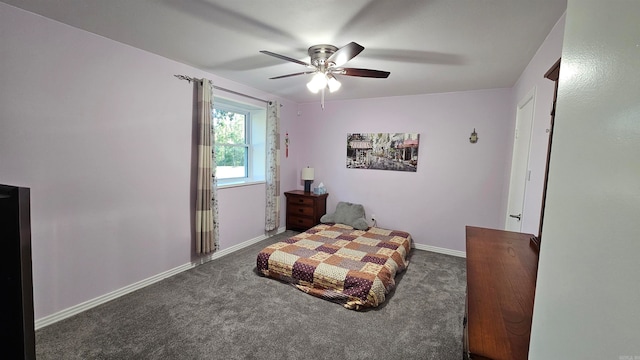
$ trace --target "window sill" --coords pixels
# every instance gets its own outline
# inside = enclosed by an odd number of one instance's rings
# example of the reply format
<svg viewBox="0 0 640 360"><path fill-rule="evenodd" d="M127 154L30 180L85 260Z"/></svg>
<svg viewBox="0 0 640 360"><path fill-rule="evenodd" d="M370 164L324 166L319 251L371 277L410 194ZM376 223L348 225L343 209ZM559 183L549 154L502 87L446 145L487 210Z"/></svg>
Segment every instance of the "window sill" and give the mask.
<svg viewBox="0 0 640 360"><path fill-rule="evenodd" d="M249 186L262 184L266 184L266 181L262 180L258 181L246 180L242 180L244 181L230 182L222 184L218 184L218 189L232 188L236 187Z"/></svg>

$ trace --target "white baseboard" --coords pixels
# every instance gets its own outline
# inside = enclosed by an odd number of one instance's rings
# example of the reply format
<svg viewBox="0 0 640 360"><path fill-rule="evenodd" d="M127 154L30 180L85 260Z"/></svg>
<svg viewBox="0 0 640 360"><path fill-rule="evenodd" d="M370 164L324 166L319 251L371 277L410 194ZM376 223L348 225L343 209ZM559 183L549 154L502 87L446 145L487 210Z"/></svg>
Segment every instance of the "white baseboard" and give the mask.
<svg viewBox="0 0 640 360"><path fill-rule="evenodd" d="M193 267L205 263L209 261L217 259L254 244L265 239L270 236L263 235L258 237L257 237L235 245L229 248L215 252L212 254L204 257L200 259L201 260L192 266ZM281 227L277 229L276 235L285 231L287 229L285 227Z"/></svg>
<svg viewBox="0 0 640 360"><path fill-rule="evenodd" d="M416 243L414 243L414 247L419 250L423 250L428 251L444 254L459 257L466 258L466 252L462 251L454 250L427 245L420 244Z"/></svg>
<svg viewBox="0 0 640 360"><path fill-rule="evenodd" d="M229 248L215 252L211 255L201 258L200 261L187 263L124 287L76 305L70 307L50 315L37 319L34 324L36 330L52 324L122 296L160 281L164 279L193 268L209 261L214 260L254 244L267 238L267 236L263 235L233 246ZM277 234L283 233L286 229L282 227L277 230Z"/></svg>

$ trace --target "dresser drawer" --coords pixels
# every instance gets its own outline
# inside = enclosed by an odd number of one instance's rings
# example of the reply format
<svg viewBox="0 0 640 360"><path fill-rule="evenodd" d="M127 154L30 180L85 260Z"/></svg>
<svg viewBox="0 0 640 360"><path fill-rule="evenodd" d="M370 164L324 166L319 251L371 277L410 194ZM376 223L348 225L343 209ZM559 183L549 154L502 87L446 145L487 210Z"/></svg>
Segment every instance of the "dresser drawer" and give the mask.
<svg viewBox="0 0 640 360"><path fill-rule="evenodd" d="M313 198L305 197L299 197L295 196L297 197L290 197L288 200L288 204L291 206L297 205L304 206L314 206L315 201Z"/></svg>
<svg viewBox="0 0 640 360"><path fill-rule="evenodd" d="M291 215L287 218L288 222L287 227L296 228L302 228L307 229L312 227L316 225L314 218L304 217Z"/></svg>
<svg viewBox="0 0 640 360"><path fill-rule="evenodd" d="M313 217L314 215L314 208L310 206L306 206L295 204L293 204L289 206L288 211L289 211L291 216L304 216Z"/></svg>

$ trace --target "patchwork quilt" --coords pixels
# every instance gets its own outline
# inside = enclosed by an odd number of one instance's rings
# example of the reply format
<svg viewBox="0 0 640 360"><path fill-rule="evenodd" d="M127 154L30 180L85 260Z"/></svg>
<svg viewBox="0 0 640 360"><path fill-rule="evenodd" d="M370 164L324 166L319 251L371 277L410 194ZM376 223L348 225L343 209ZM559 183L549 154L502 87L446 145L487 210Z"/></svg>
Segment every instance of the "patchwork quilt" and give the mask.
<svg viewBox="0 0 640 360"><path fill-rule="evenodd" d="M411 235L405 232L372 227L367 230L357 230L344 224L319 224L307 231L280 242L267 246L257 256L257 270L267 276L290 283L309 294L343 304L347 309L359 309L369 307L376 307L385 301L385 297L395 285L395 275L407 268L408 262L407 256L411 247Z"/></svg>

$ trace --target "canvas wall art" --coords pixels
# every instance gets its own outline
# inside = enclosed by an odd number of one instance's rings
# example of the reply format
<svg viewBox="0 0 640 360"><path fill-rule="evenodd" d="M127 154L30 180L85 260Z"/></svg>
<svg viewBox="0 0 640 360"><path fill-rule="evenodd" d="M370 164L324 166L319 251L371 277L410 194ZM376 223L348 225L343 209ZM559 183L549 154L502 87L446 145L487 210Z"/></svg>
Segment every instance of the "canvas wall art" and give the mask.
<svg viewBox="0 0 640 360"><path fill-rule="evenodd" d="M347 153L346 164L347 168L362 169L372 169L416 172L418 163L419 133L354 133L352 134L347 134Z"/></svg>

